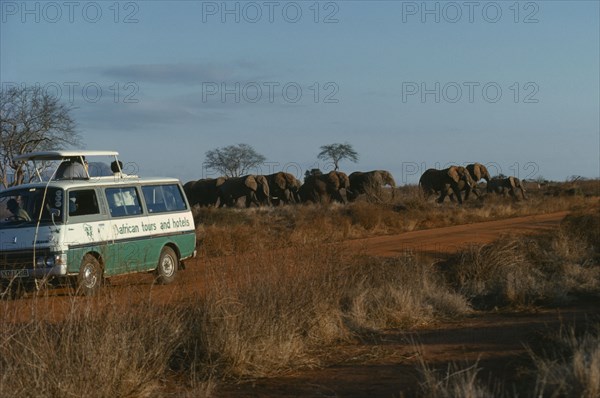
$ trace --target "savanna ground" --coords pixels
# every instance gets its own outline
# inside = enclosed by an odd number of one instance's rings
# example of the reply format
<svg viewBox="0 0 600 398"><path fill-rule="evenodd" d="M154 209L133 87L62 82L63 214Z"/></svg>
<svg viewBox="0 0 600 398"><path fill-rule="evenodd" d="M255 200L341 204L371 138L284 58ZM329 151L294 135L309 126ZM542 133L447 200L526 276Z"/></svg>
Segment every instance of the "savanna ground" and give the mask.
<svg viewBox="0 0 600 398"><path fill-rule="evenodd" d="M172 286L156 286L151 275L114 278L97 298L75 297L66 289L43 290L20 299L0 301L0 396L175 397L218 396L424 396L428 397L569 396L600 396L600 315L597 304L600 297L600 213L598 180L552 186L540 192L529 192L529 200L489 197L463 205L425 203L411 186L400 191L392 203L357 202L350 205L280 207L268 209L197 209L200 257L190 262Z"/></svg>

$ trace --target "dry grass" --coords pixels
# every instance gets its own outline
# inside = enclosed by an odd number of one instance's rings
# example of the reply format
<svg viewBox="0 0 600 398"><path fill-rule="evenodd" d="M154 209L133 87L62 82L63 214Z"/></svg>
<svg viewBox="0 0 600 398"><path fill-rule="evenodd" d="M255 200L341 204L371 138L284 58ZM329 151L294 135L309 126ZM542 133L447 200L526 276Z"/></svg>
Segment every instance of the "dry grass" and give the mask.
<svg viewBox="0 0 600 398"><path fill-rule="evenodd" d="M0 395L23 396L85 396L89 397L128 396L160 397L162 382L171 371L177 373L188 390L209 394L215 380L268 376L285 373L294 369L319 366L321 353L337 343L350 341L362 335L393 327L410 328L428 325L441 319L457 317L469 311L465 299L451 291L432 265L420 264L410 256L384 262L370 257L352 256L329 245L306 245L278 251L259 251L247 256L223 259L207 267L206 294L168 307L149 303L124 308L108 295L91 301L75 298L68 319L53 324L35 318L23 326L3 320L0 324Z"/></svg>
<svg viewBox="0 0 600 398"><path fill-rule="evenodd" d="M591 398L600 396L600 324L596 324L594 329L588 330L582 334L578 335L573 328L563 328L558 336L552 338L552 343L547 345L545 350L540 354L536 354L531 350L531 355L537 371L535 397L565 397L570 396L574 397Z"/></svg>
<svg viewBox="0 0 600 398"><path fill-rule="evenodd" d="M579 296L593 295L598 296L600 292L600 267L598 263L598 236L600 228L600 213L595 212L591 214L581 214L567 217L559 230L550 234L527 237L506 237L490 244L481 246L473 246L451 258L444 264L445 273L451 284L477 308L489 308L497 306L511 306L515 307L542 304L561 305Z"/></svg>
<svg viewBox="0 0 600 398"><path fill-rule="evenodd" d="M100 310L89 302L73 302L73 307L67 319L59 323L50 323L36 318L25 324L13 324L3 320L0 324L0 396L23 397L43 396L48 397L84 396L89 397L157 397L168 364L166 360L179 343L182 333L180 314L162 310L148 304L133 308L121 308L116 305L107 305Z"/></svg>
<svg viewBox="0 0 600 398"><path fill-rule="evenodd" d="M443 280L409 257L384 263L368 257L354 258L329 246L320 245L257 254L237 259L233 262L224 261L209 270L207 283L210 287L205 299L188 308L193 314L189 328L196 331L190 335L180 364L197 363L214 377L223 378L258 377L284 373L288 370L319 365L319 351L333 344L352 339L360 334L392 327L410 328L427 324L444 317L453 317L469 310L464 300L444 286Z"/></svg>
<svg viewBox="0 0 600 398"><path fill-rule="evenodd" d="M443 371L436 369L424 361L421 356L419 370L422 378L421 387L421 396L427 398L453 398L457 397L466 398L496 398L508 396L503 390L502 386L497 383L482 381L479 375L480 369L477 363L470 365L459 365L451 362Z"/></svg>
<svg viewBox="0 0 600 398"><path fill-rule="evenodd" d="M462 206L448 202L441 204L423 200L416 186L407 186L397 190L395 202L371 203L364 199L345 205L302 205L267 208L233 209L195 208L194 213L199 230L198 235L201 240L200 253L210 257L247 253L258 246L270 249L289 247L298 244L311 244L398 233L416 230L462 224L527 215L547 213L564 210L586 209L598 205L597 197L582 195L547 196L542 191L530 194L528 200L517 201L493 195L487 195L481 200L469 200Z"/></svg>

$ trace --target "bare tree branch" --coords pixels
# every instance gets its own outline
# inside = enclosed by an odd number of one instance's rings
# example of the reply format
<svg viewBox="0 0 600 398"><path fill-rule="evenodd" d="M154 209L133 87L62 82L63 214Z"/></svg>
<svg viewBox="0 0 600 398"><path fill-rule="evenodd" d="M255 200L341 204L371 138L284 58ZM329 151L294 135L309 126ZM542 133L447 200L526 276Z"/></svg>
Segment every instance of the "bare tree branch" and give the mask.
<svg viewBox="0 0 600 398"><path fill-rule="evenodd" d="M267 159L264 156L256 152L253 147L247 144L239 143L241 144L226 146L228 147L214 149L206 152L205 166L230 177L240 176L246 174L252 169L257 167Z"/></svg>
<svg viewBox="0 0 600 398"><path fill-rule="evenodd" d="M72 109L60 103L58 99L46 93L39 87L13 87L6 89L0 89L0 182L4 187L22 183L27 173L24 162L14 162L14 156L35 151L62 149L80 145L80 137L76 130L76 124L70 114ZM12 175L12 181L8 177Z"/></svg>

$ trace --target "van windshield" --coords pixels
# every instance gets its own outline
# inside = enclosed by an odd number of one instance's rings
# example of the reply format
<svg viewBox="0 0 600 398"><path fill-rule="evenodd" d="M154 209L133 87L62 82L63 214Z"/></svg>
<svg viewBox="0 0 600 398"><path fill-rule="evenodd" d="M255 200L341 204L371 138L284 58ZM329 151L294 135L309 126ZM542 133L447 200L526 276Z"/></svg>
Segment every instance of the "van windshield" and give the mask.
<svg viewBox="0 0 600 398"><path fill-rule="evenodd" d="M62 189L56 188L48 188L41 187L37 188L26 188L18 190L5 191L0 193L0 224L3 228L9 226L13 227L20 226L28 227L37 224L38 218L41 223L53 223L58 224L63 222L63 210L64 194Z"/></svg>

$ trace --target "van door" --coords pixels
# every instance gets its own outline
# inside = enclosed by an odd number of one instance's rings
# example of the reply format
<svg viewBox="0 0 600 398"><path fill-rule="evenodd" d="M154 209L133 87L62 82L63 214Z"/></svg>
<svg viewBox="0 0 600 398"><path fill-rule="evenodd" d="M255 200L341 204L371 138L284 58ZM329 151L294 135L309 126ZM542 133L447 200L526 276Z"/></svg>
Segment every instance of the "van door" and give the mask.
<svg viewBox="0 0 600 398"><path fill-rule="evenodd" d="M77 272L82 260L86 253L93 252L99 253L103 259L109 258L111 254L107 253L108 245L111 238L110 229L110 224L106 210L100 203L99 191L93 187L71 189L67 191L66 206L66 226L64 239L69 248L68 253L69 272Z"/></svg>
<svg viewBox="0 0 600 398"><path fill-rule="evenodd" d="M111 267L108 274L121 274L146 270L146 264L148 237L143 228L147 221L147 217L142 208L138 188L134 185L130 186L106 187L104 191L110 215L110 221L113 244Z"/></svg>

